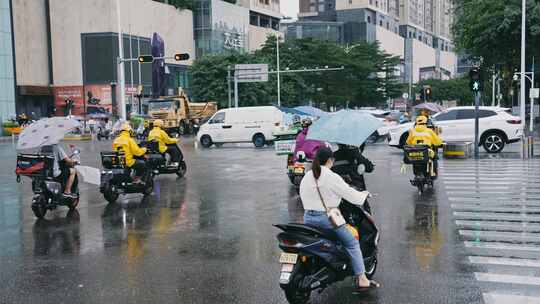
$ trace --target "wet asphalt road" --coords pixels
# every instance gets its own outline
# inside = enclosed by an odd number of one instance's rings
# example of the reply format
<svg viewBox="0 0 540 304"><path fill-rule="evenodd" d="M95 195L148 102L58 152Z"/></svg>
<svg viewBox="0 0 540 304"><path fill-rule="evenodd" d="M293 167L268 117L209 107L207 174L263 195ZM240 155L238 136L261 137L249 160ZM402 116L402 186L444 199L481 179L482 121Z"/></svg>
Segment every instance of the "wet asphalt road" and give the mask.
<svg viewBox="0 0 540 304"><path fill-rule="evenodd" d="M77 214L70 214L62 207L48 214L45 220L36 220L30 208L32 194L28 179L17 185L14 175L15 149L10 143L0 144L0 196L0 303L287 303L278 283L280 266L277 261L280 252L275 237L277 231L271 224L301 221L303 210L295 190L291 187L284 171L285 159L276 155L271 148L257 150L248 145L196 150L191 140L185 139L182 146L189 168L185 178L179 180L174 176L161 176L157 178L155 193L145 202L137 194L122 198L117 204L107 205L95 185L81 185L82 198ZM472 266L466 262L466 250L454 226L450 205L444 186L440 182L434 190L421 196L409 185L409 174L400 174L401 153L384 145L368 146L367 155L376 165L376 172L367 176L368 189L377 196L370 201L376 221L382 231L378 272L375 277L384 287L368 296L353 295L350 280L331 286L321 294L313 293L313 303L482 303L482 291L474 276ZM82 151L83 165L99 167L99 151L109 149L110 142L77 143Z"/></svg>

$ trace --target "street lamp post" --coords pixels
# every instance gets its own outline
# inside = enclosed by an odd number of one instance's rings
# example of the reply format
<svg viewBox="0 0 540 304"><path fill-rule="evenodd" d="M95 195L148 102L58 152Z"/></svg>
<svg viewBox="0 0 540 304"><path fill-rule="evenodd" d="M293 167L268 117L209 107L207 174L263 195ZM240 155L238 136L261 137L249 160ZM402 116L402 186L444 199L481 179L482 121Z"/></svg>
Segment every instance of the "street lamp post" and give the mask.
<svg viewBox="0 0 540 304"><path fill-rule="evenodd" d="M280 80L281 82L280 75L280 55L279 51L280 37L278 32L276 35L276 41L277 69L277 97L278 107L281 107L281 94L280 89L281 91L281 87Z"/></svg>
<svg viewBox="0 0 540 304"><path fill-rule="evenodd" d="M520 114L523 132L522 137L522 144L521 146L522 158L526 158L526 153L527 149L525 141L525 134L526 114L526 110L525 106L526 100L526 73L526 12L526 0L522 0L522 17L521 40L521 75L520 98Z"/></svg>
<svg viewBox="0 0 540 304"><path fill-rule="evenodd" d="M126 121L126 115L125 92L125 76L123 54L123 38L121 26L120 5L120 0L116 0L117 15L118 33L119 54L117 68L118 66L118 78L119 96L120 118Z"/></svg>

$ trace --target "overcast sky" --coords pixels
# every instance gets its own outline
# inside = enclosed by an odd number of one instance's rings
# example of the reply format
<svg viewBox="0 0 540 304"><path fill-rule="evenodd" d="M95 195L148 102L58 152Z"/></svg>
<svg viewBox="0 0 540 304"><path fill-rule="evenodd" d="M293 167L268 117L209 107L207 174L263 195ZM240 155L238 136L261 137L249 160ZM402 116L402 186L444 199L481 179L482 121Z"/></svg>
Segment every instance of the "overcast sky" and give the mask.
<svg viewBox="0 0 540 304"><path fill-rule="evenodd" d="M296 18L299 11L299 4L298 0L281 0L280 4L282 12L285 16L293 17Z"/></svg>

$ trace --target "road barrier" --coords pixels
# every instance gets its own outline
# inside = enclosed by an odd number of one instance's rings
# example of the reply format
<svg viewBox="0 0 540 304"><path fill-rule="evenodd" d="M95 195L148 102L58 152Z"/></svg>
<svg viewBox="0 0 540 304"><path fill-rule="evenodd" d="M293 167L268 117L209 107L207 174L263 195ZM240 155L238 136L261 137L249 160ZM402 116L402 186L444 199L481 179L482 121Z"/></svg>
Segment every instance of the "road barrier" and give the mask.
<svg viewBox="0 0 540 304"><path fill-rule="evenodd" d="M471 157L473 153L473 143L471 142L447 142L445 146L444 147L443 154L444 158L451 159L466 159Z"/></svg>

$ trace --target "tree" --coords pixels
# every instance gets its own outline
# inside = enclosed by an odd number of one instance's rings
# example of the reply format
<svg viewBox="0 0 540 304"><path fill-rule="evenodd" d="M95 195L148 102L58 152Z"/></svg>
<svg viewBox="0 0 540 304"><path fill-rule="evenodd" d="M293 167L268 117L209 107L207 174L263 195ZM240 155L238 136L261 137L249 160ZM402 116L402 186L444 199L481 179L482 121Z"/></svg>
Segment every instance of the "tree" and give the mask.
<svg viewBox="0 0 540 304"><path fill-rule="evenodd" d="M457 101L459 106L467 106L474 105L474 96L469 86L469 77L463 77L447 80L442 80L432 79L419 82L413 89L413 94L421 91L425 85L429 85L432 89L432 98L434 102L450 101L455 100ZM483 105L491 105L491 89L492 87L490 83L484 82L484 92L481 101Z"/></svg>
<svg viewBox="0 0 540 304"><path fill-rule="evenodd" d="M512 89L512 78L515 70L520 68L521 36L521 0L455 0L456 9L453 27L453 33L458 49L471 55L473 60L481 62L485 72L491 72L487 68L500 70L504 79L504 87L508 98ZM540 44L540 0L527 0L527 60L530 65L533 55L540 59L540 48L536 47ZM490 79L490 75L486 75L485 79Z"/></svg>
<svg viewBox="0 0 540 304"><path fill-rule="evenodd" d="M296 106L312 102L321 107L371 106L384 104L387 99L399 96L402 88L393 72L400 59L384 53L377 44L363 43L357 45L352 52L347 53L343 47L334 43L309 38L280 42L280 68L294 70L329 67L335 68L344 67L345 70L317 72L281 73L281 100L283 106ZM227 66L242 63L267 63L270 70L277 70L276 45L276 36L269 36L262 48L252 54L233 52L199 58L190 69L192 78L191 87L195 100L217 100L222 107L227 105ZM277 78L275 73L269 75L269 82L257 83L241 83L239 93L241 106L277 104Z"/></svg>

